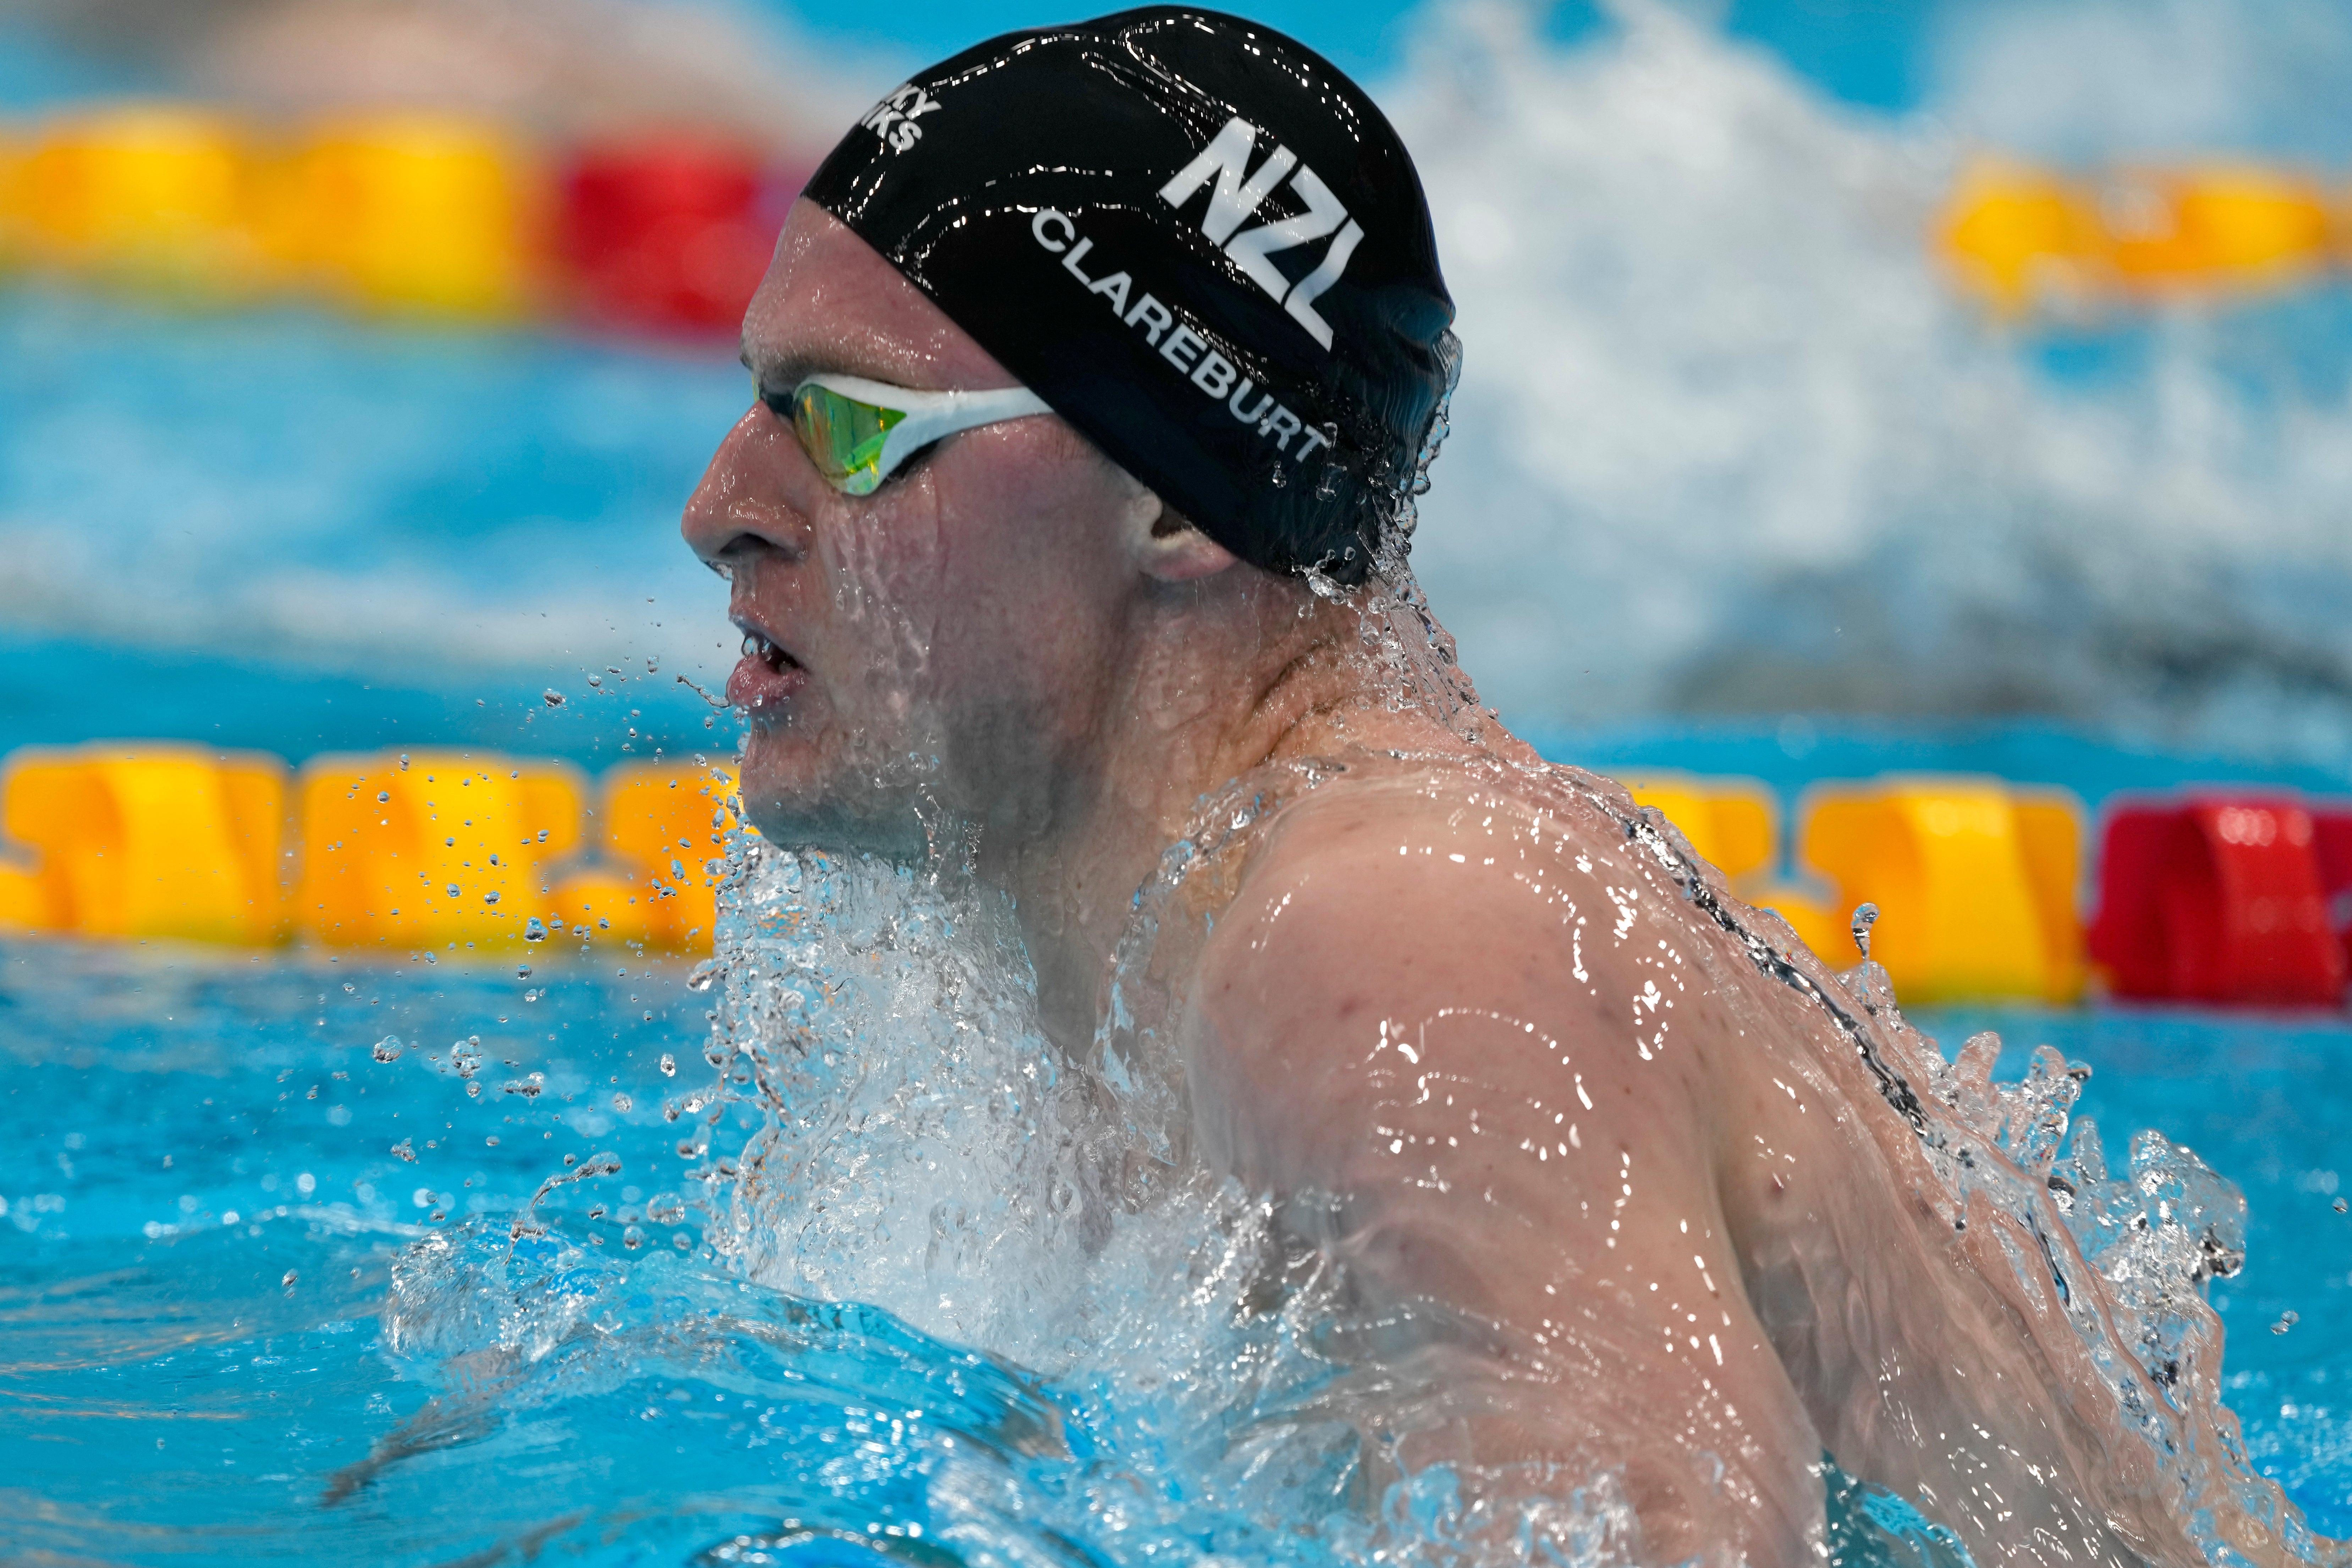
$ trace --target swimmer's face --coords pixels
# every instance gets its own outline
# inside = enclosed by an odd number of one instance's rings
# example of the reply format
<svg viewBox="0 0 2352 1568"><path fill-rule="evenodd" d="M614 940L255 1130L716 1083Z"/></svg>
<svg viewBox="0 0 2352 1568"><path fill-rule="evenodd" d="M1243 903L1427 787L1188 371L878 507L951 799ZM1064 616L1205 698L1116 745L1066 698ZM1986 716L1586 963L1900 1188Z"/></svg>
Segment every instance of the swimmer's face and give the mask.
<svg viewBox="0 0 2352 1568"><path fill-rule="evenodd" d="M1052 415L1004 422L949 437L864 497L845 496L822 479L788 423L757 400L723 441L684 514L686 542L731 581L730 618L775 651L748 653L730 677L728 697L751 718L740 784L750 818L780 839L911 852L945 814L993 821L1050 809L1056 775L1078 768L1102 699L1108 647L1136 576L1118 521L1150 496ZM794 205L743 330L746 363L772 387L829 371L922 390L1000 388L1017 381L883 258L822 209Z"/></svg>

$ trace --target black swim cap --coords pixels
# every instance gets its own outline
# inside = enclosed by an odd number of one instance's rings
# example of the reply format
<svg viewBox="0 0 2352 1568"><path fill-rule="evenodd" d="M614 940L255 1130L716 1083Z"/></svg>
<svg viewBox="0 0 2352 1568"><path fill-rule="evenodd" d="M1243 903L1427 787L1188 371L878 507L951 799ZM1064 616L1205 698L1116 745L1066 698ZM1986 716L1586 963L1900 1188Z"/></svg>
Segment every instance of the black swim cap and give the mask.
<svg viewBox="0 0 2352 1568"><path fill-rule="evenodd" d="M1310 49L1269 28L1214 12L1160 5L989 40L920 74L882 100L830 154L803 193L871 245L1079 432L1206 533L1258 566L1360 583L1406 504L1454 364L1452 312L1418 176L1398 135L1363 91Z"/></svg>

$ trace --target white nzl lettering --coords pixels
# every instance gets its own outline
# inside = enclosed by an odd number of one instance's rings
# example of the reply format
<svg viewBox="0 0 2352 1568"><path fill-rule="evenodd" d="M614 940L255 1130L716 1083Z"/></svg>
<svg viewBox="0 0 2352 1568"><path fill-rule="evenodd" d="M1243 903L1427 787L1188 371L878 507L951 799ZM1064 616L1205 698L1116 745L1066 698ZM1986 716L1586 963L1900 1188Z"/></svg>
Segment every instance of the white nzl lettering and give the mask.
<svg viewBox="0 0 2352 1568"><path fill-rule="evenodd" d="M1234 419L1272 438L1278 450L1302 463L1318 447L1331 445L1332 433L1308 426L1268 390L1261 390L1202 335L1149 291L1139 291L1128 270L1086 271L1093 246L1066 215L1047 207L1033 217L1032 235L1042 248L1059 257L1061 268L1092 294L1102 297L1117 319L1141 334L1161 357L1203 394L1224 405ZM1301 440L1295 452L1288 445L1294 436Z"/></svg>
<svg viewBox="0 0 2352 1568"><path fill-rule="evenodd" d="M1339 279L1364 233L1326 184L1287 147L1277 145L1252 173L1248 165L1258 138L1255 128L1237 115L1192 160L1160 190L1160 198L1180 209L1213 179L1201 230L1328 351L1333 332L1312 303ZM1286 178L1307 209L1299 216L1234 232ZM1319 265L1294 285L1271 261L1270 255L1328 236L1332 237Z"/></svg>
<svg viewBox="0 0 2352 1568"><path fill-rule="evenodd" d="M922 89L908 83L885 98L861 122L865 127L875 130L885 144L899 153L908 151L921 138L922 129L915 122L922 116L943 107L939 100L930 98Z"/></svg>

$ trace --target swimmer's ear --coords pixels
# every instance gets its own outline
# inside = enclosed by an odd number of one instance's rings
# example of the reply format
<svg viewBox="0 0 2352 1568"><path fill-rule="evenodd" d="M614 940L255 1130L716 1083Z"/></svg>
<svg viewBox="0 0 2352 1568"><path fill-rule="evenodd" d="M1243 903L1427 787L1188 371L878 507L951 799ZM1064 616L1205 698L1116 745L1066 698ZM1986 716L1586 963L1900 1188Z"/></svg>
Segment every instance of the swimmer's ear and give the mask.
<svg viewBox="0 0 2352 1568"><path fill-rule="evenodd" d="M1144 574L1162 582L1191 581L1213 575L1234 565L1238 558L1170 508L1153 491L1139 486L1122 520L1130 553Z"/></svg>

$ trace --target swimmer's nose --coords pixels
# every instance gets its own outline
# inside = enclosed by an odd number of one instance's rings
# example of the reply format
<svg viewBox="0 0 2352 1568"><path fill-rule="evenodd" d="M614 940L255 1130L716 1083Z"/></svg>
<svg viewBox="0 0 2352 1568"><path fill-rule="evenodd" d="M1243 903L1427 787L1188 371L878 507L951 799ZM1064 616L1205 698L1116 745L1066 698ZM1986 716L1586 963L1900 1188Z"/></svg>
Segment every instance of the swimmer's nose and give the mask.
<svg viewBox="0 0 2352 1568"><path fill-rule="evenodd" d="M706 564L723 574L758 553L772 551L798 559L807 552L807 518L790 500L793 458L809 467L790 429L763 405L755 404L724 438L683 510L681 531L684 541Z"/></svg>

